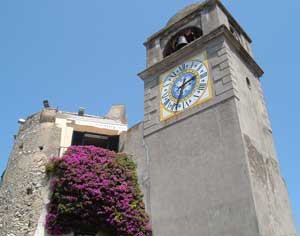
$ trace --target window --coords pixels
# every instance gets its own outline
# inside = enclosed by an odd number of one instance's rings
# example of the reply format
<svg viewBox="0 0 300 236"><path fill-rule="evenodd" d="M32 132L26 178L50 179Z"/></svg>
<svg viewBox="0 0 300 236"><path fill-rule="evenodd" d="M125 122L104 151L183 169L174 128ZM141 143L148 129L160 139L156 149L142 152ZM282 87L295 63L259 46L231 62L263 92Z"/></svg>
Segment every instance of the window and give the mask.
<svg viewBox="0 0 300 236"><path fill-rule="evenodd" d="M92 145L97 147L101 147L107 149L112 150L117 152L119 147L119 136L112 136L96 134L92 133L79 132L73 131L72 145L81 145L85 146Z"/></svg>

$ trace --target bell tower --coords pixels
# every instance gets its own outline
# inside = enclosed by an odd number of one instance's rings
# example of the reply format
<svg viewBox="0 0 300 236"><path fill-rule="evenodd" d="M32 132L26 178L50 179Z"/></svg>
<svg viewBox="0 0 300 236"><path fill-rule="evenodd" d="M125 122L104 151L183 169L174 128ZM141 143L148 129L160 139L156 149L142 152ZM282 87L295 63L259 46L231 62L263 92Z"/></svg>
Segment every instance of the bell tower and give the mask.
<svg viewBox="0 0 300 236"><path fill-rule="evenodd" d="M144 82L144 138L149 154L149 167L148 192L154 236L172 236L176 235L197 236L201 235L218 236L291 236L296 234L286 186L281 174L273 142L272 131L264 99L260 81L263 71L254 59L251 49L251 39L219 0L209 0L190 5L171 18L166 26L145 41L147 52L147 69L139 74Z"/></svg>

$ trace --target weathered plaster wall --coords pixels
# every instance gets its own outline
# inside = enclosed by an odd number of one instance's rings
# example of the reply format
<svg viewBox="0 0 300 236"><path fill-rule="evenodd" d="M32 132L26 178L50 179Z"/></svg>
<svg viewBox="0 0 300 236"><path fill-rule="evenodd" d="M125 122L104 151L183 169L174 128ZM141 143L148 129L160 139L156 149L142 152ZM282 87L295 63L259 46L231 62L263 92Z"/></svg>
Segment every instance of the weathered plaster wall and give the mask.
<svg viewBox="0 0 300 236"><path fill-rule="evenodd" d="M53 120L45 118L45 115L41 117L41 113L36 114L27 118L25 124L23 124L16 138L15 143L9 161L0 191L0 236L33 236L43 207L43 198L47 189L47 180L45 177L45 164L50 157L58 155L60 136L60 129L56 128Z"/></svg>
<svg viewBox="0 0 300 236"><path fill-rule="evenodd" d="M250 69L238 55L235 49L226 44L232 70L231 76L235 82L236 93L239 99L237 103L238 113L241 128L244 140L246 153L248 159L254 198L259 226L260 234L264 236L285 236L296 235L296 231L293 222L292 214L286 185L281 175L272 135L272 131L264 98L260 80L256 77ZM250 82L250 87L247 83L246 77Z"/></svg>
<svg viewBox="0 0 300 236"><path fill-rule="evenodd" d="M146 206L146 209L150 215L150 194L149 190L150 186L149 179L149 159L148 148L144 142L143 135L144 123L140 122L132 127L125 133L121 134L120 139L120 151L131 155L133 159L137 165L137 173L140 186L142 191L144 195L144 202Z"/></svg>
<svg viewBox="0 0 300 236"><path fill-rule="evenodd" d="M259 235L248 172L236 109L235 99L230 99L187 119L180 121L174 125L161 130L146 137L146 143L150 146L151 174L151 207L154 235L187 235L191 236L202 235L214 236L221 235L230 236L234 235L245 236Z"/></svg>

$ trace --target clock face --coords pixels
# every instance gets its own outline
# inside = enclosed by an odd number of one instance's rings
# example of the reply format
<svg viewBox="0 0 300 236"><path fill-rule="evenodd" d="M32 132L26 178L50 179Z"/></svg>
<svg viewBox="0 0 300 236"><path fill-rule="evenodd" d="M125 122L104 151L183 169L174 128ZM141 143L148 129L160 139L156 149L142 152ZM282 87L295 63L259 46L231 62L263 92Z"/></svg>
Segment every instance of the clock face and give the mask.
<svg viewBox="0 0 300 236"><path fill-rule="evenodd" d="M206 59L205 53L193 58L175 67L171 70L164 74L160 76L160 99L161 103L160 108L160 119L163 120L167 119L181 112L198 104L202 103L206 101L212 97L212 92L207 60Z"/></svg>

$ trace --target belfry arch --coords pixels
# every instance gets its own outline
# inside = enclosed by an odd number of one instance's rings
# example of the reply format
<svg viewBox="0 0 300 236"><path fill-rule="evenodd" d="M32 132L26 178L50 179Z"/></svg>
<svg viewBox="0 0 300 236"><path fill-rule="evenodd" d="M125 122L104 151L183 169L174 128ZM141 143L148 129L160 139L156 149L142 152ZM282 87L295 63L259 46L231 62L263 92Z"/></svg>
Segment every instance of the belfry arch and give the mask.
<svg viewBox="0 0 300 236"><path fill-rule="evenodd" d="M201 37L203 34L202 30L198 27L192 26L193 27L188 27L183 29L174 35L168 42L165 48L163 53L163 57L166 57L177 51L186 45Z"/></svg>

